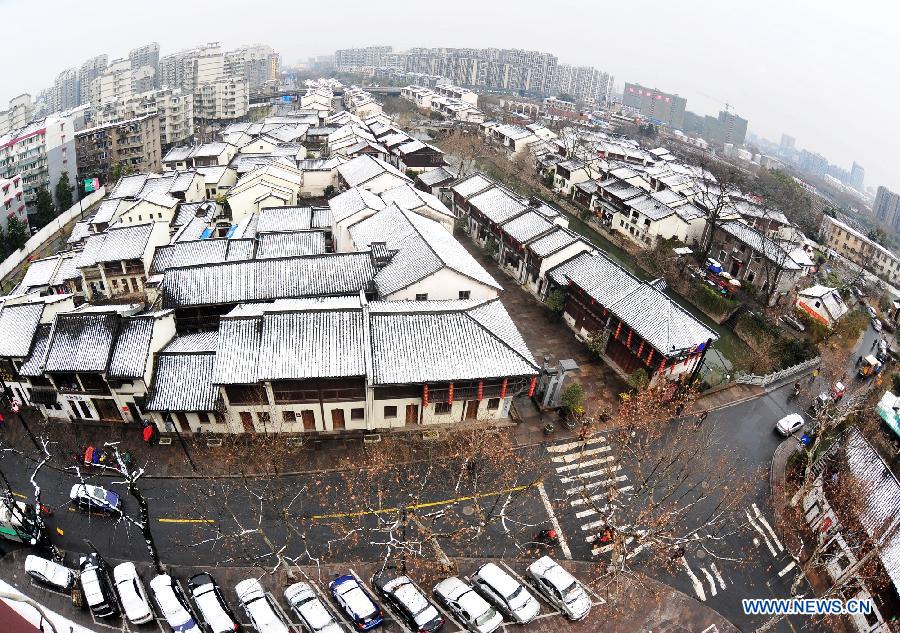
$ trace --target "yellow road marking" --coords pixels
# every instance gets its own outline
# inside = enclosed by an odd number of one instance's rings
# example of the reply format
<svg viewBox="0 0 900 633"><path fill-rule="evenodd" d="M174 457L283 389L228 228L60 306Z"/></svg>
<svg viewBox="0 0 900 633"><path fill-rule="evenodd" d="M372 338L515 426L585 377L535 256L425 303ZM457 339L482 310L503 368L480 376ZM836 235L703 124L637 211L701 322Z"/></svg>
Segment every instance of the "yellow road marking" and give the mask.
<svg viewBox="0 0 900 633"><path fill-rule="evenodd" d="M27 499L29 498L25 495L19 493L13 492L13 496L23 499Z"/></svg>
<svg viewBox="0 0 900 633"><path fill-rule="evenodd" d="M523 491L534 486L536 484L528 484L497 491L487 492L466 496L437 501L426 502L405 506L407 510L415 510L432 507L451 504L459 502ZM394 507L345 513L337 513L314 515L308 518L315 520L319 519L350 518L385 513L390 513L399 511L400 507Z"/></svg>
<svg viewBox="0 0 900 633"><path fill-rule="evenodd" d="M214 520L208 519L201 519L179 518L159 518L158 521L162 523L214 523Z"/></svg>

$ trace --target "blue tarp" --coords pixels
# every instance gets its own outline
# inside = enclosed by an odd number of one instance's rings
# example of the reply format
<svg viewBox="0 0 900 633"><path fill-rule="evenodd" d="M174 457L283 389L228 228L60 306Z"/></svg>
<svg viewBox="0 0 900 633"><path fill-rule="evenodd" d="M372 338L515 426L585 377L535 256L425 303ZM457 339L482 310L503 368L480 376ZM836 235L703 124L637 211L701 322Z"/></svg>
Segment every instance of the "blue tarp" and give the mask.
<svg viewBox="0 0 900 633"><path fill-rule="evenodd" d="M226 235L226 238L231 238L234 234L237 228L237 225L231 225Z"/></svg>
<svg viewBox="0 0 900 633"><path fill-rule="evenodd" d="M201 234L200 239L202 240L210 238L212 236L213 230L212 228L205 228Z"/></svg>

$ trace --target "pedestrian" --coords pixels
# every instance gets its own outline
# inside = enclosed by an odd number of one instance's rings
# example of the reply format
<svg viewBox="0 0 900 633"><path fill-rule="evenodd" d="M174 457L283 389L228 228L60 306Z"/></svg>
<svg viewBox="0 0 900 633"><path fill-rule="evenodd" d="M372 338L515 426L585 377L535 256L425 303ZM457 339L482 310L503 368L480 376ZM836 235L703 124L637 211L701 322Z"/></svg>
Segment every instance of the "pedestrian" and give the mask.
<svg viewBox="0 0 900 633"><path fill-rule="evenodd" d="M2 429L5 425L5 418L1 413L0 415L0 429Z"/></svg>
<svg viewBox="0 0 900 633"><path fill-rule="evenodd" d="M708 416L708 411L702 411L698 416L695 425L696 428L699 428Z"/></svg>
<svg viewBox="0 0 900 633"><path fill-rule="evenodd" d="M856 363L856 367L858 367L861 365L863 357L861 355L857 358Z"/></svg>
<svg viewBox="0 0 900 633"><path fill-rule="evenodd" d="M873 350L877 347L879 343L877 338L873 341L872 345L871 350Z"/></svg>

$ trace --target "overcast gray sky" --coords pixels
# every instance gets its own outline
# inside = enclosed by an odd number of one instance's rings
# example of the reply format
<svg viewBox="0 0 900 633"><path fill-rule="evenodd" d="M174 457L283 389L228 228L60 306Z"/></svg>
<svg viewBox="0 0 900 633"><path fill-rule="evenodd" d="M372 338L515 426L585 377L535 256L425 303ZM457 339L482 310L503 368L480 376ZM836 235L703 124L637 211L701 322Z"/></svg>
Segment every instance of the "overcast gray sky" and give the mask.
<svg viewBox="0 0 900 633"><path fill-rule="evenodd" d="M331 0L327 2L219 0L167 0L116 2L92 0L0 0L0 107L13 95L47 88L59 71L105 51L113 59L148 41L158 41L163 55L207 41L219 41L227 47L258 42L272 45L288 64L342 47L389 44L400 50L413 46L481 46L530 48L555 53L562 62L594 65L615 75L618 88L626 79L686 96L690 111L715 115L726 101L750 122L751 131L777 141L783 131L795 135L799 146L820 152L847 169L855 159L866 168L866 185L884 184L900 192L900 171L896 166L895 149L900 139L900 88L896 68L900 55L896 30L900 20L900 4L886 0L752 0L536 1L458 0L448 3L389 0Z"/></svg>

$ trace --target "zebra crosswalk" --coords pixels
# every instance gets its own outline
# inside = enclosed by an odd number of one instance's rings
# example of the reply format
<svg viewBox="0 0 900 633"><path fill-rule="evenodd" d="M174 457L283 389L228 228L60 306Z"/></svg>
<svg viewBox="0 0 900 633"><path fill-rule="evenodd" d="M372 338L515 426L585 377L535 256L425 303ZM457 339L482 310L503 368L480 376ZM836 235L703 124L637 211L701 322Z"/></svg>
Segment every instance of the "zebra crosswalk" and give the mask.
<svg viewBox="0 0 900 633"><path fill-rule="evenodd" d="M594 435L583 440L567 441L546 447L569 505L576 519L583 521L579 526L584 542L591 546L592 555L598 555L609 551L609 546L602 544L598 533L605 525L605 521L599 518L606 509L606 502L611 495L629 491L633 488L604 435ZM629 555L634 555L640 551L639 547Z"/></svg>

